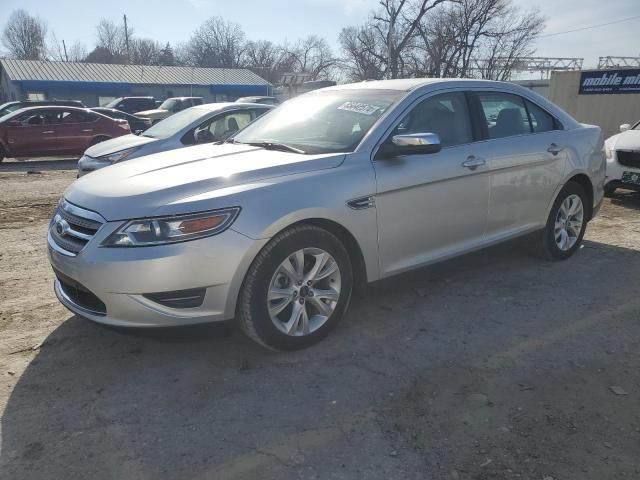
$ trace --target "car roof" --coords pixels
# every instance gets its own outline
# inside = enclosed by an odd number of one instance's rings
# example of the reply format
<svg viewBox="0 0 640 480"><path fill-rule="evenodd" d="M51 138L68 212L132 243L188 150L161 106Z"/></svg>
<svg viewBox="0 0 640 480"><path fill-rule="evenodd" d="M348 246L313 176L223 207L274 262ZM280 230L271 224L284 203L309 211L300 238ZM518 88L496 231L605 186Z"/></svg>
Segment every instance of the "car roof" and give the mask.
<svg viewBox="0 0 640 480"><path fill-rule="evenodd" d="M483 86L481 85L491 86L511 84L507 82L501 82L489 80L468 79L454 78L412 78L408 79L400 79L380 80L366 81L355 83L338 85L319 89L323 91L353 89L370 89L406 91L410 91L425 86L440 83L450 83L456 86Z"/></svg>
<svg viewBox="0 0 640 480"><path fill-rule="evenodd" d="M211 103L199 105L190 108L211 111L220 111L227 110L235 108L244 107L256 107L264 109L268 109L274 106L269 105L253 103L235 102L219 102L215 103Z"/></svg>
<svg viewBox="0 0 640 480"><path fill-rule="evenodd" d="M165 100L176 99L180 100L191 99L202 99L203 97L196 96L192 97L186 96L182 96L184 97L170 97Z"/></svg>

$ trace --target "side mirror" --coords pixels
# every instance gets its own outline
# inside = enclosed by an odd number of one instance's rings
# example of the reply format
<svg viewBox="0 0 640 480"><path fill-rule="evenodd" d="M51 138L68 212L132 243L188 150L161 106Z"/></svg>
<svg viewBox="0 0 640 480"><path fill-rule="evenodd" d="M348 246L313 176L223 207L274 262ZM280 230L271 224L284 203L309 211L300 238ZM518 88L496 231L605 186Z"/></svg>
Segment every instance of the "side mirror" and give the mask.
<svg viewBox="0 0 640 480"><path fill-rule="evenodd" d="M395 135L391 138L391 142L386 142L382 145L379 153L382 158L388 158L403 155L430 154L439 152L442 148L439 136L434 133L415 133L411 134L403 134Z"/></svg>
<svg viewBox="0 0 640 480"><path fill-rule="evenodd" d="M17 127L21 125L21 122L17 120L11 120L7 122L6 125L12 127Z"/></svg>
<svg viewBox="0 0 640 480"><path fill-rule="evenodd" d="M631 125L626 123L621 125L620 126L619 128L620 132L624 132L630 129L631 127Z"/></svg>

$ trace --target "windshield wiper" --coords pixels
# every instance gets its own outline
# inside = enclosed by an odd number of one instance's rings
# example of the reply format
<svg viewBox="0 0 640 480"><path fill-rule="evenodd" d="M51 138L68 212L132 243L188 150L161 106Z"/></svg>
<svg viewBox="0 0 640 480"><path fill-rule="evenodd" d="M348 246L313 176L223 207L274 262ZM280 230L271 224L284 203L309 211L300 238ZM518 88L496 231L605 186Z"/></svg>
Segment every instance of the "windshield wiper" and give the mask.
<svg viewBox="0 0 640 480"><path fill-rule="evenodd" d="M248 145L260 147L269 150L278 150L291 152L301 154L307 153L304 150L291 146L287 144L278 142L270 141L257 141L255 142L235 142L238 143L242 143Z"/></svg>

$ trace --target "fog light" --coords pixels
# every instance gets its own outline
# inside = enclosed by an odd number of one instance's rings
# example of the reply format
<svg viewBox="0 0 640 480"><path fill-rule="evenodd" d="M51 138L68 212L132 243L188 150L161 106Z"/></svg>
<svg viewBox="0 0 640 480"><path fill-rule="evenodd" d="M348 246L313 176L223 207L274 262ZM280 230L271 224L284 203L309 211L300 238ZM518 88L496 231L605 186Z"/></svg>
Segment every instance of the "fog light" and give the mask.
<svg viewBox="0 0 640 480"><path fill-rule="evenodd" d="M143 296L148 299L167 307L174 308L195 308L201 306L204 300L206 289L204 288L198 288L194 289L182 290L177 291L161 292L144 294Z"/></svg>

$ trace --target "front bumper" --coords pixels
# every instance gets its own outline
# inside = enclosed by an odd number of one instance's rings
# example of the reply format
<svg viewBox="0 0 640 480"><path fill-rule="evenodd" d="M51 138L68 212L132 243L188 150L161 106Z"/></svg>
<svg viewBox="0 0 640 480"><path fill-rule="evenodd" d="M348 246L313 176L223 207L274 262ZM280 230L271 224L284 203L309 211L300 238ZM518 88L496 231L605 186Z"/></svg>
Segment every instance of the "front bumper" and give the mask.
<svg viewBox="0 0 640 480"><path fill-rule="evenodd" d="M615 152L613 158L607 158L606 165L606 170L605 187L617 188L621 188L638 191L640 188L638 185L622 181L623 173L626 172L634 172L640 174L640 169L622 165L617 160Z"/></svg>
<svg viewBox="0 0 640 480"><path fill-rule="evenodd" d="M74 313L97 322L117 326L140 327L166 327L227 320L234 317L236 300L245 274L253 258L267 240L254 240L230 229L218 235L202 239L169 245L129 248L99 248L99 244L123 222L107 222L100 229L79 254L72 256L63 254L49 235L48 255L53 269L76 282L100 300L105 306L105 313L99 312L75 302L65 291L59 279L55 281L54 290L61 303ZM169 292L205 288L204 300L200 306L191 308L172 308L153 301L143 295L161 292Z"/></svg>

